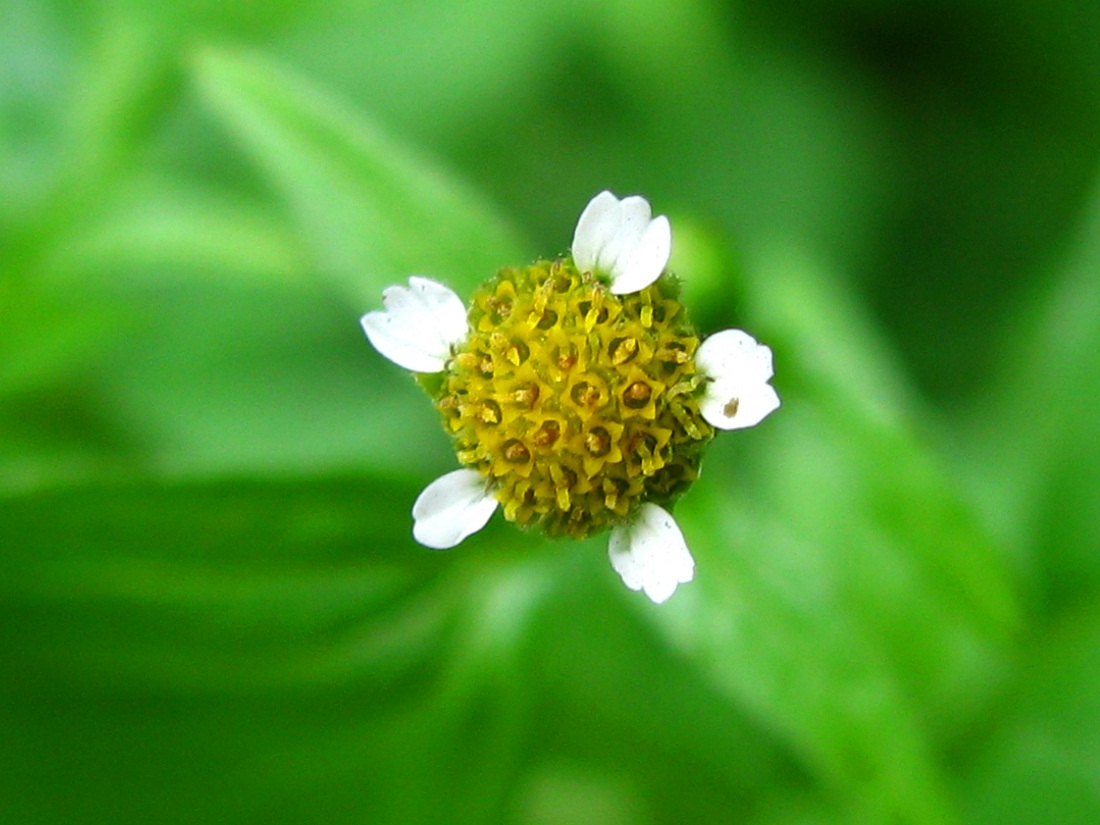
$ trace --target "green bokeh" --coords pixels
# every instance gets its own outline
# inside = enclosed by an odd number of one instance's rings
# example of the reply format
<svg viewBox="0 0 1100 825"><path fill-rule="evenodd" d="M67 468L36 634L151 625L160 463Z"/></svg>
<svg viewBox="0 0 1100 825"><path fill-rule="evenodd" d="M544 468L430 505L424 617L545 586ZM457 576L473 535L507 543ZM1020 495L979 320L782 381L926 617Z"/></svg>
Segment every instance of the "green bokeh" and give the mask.
<svg viewBox="0 0 1100 825"><path fill-rule="evenodd" d="M1068 0L902 4L848 0L542 2L311 0L299 3L0 0L0 823L753 823L1091 823L1100 820L1100 430L1095 426L1100 345L1100 10ZM674 266L701 331L742 325L774 348L782 408L756 429L720 435L677 515L697 562L697 577L661 607L624 588L606 561L606 540L549 542L496 521L452 552L431 552L411 540L409 506L422 486L454 465L434 412L412 380L369 348L357 324L387 285L419 272L467 292L497 267L565 252L582 205L602 188L644 195L673 222Z"/></svg>

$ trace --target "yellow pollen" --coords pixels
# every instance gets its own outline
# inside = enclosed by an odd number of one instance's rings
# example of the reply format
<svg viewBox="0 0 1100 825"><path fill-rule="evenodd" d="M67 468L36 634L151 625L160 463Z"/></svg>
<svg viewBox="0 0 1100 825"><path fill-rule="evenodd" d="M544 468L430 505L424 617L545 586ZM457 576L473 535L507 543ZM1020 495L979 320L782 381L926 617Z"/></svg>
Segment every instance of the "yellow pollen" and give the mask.
<svg viewBox="0 0 1100 825"><path fill-rule="evenodd" d="M636 339L632 338L623 338L612 342L611 349L611 361L613 365L618 365L627 361L636 354L638 347L638 343Z"/></svg>
<svg viewBox="0 0 1100 825"><path fill-rule="evenodd" d="M539 396L539 389L537 385L532 384L516 389L513 394L513 398L516 403L529 408L534 405Z"/></svg>
<svg viewBox="0 0 1100 825"><path fill-rule="evenodd" d="M546 421L537 429L532 437L532 442L536 447L543 448L552 446L560 436L560 425L555 421Z"/></svg>
<svg viewBox="0 0 1100 825"><path fill-rule="evenodd" d="M526 463L530 457L529 449L520 441L513 439L504 443L503 448L503 456L505 460L514 463Z"/></svg>
<svg viewBox="0 0 1100 825"><path fill-rule="evenodd" d="M589 408L595 407L598 403L600 398L600 393L598 389L589 383L582 381L574 386L570 394L573 401L578 407Z"/></svg>

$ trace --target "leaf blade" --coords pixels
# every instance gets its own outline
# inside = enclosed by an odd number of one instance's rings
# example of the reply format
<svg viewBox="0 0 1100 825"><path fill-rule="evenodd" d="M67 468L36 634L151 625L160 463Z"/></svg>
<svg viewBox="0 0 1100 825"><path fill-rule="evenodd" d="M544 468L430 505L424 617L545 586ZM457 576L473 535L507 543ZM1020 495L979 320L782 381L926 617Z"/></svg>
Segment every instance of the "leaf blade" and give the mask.
<svg viewBox="0 0 1100 825"><path fill-rule="evenodd" d="M515 233L476 193L451 178L441 168L405 149L364 118L350 112L301 79L254 56L208 49L197 54L193 64L201 95L272 182L290 206L323 271L335 279L342 291L361 305L377 302L381 289L412 274L422 274L471 287L503 265L520 259Z"/></svg>

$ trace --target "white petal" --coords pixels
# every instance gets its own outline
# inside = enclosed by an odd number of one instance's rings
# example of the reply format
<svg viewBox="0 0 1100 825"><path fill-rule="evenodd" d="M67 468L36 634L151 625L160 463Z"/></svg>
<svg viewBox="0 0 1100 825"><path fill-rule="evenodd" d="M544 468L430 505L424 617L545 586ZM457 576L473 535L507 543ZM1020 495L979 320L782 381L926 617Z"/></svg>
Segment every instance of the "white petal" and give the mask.
<svg viewBox="0 0 1100 825"><path fill-rule="evenodd" d="M580 271L593 271L596 267L600 250L609 242L617 230L619 202L611 192L605 190L594 197L583 210L575 230L572 248L574 262Z"/></svg>
<svg viewBox="0 0 1100 825"><path fill-rule="evenodd" d="M485 478L475 470L464 468L447 473L434 481L425 488L415 502L412 511L414 521L413 536L421 544L434 549L446 549L456 546L469 536L483 528L497 507L498 501L488 489Z"/></svg>
<svg viewBox="0 0 1100 825"><path fill-rule="evenodd" d="M665 215L652 218L649 203L641 196L632 196L619 200L611 192L603 191L590 201L578 220L572 247L574 262L580 270L608 275L611 279L611 292L625 294L641 290L655 281L667 265L671 250L671 227Z"/></svg>
<svg viewBox="0 0 1100 825"><path fill-rule="evenodd" d="M759 343L745 331L736 329L726 329L707 337L698 349L694 359L697 367L714 379L735 380L747 383L763 383L768 381L774 373L771 348Z"/></svg>
<svg viewBox="0 0 1100 825"><path fill-rule="evenodd" d="M648 223L644 233L625 258L620 257L612 274L611 291L616 294L627 294L640 291L658 279L668 262L671 250L671 229L667 217L659 216Z"/></svg>
<svg viewBox="0 0 1100 825"><path fill-rule="evenodd" d="M767 383L752 388L724 385L716 382L708 386L705 394L700 401L700 410L705 420L717 428L727 430L753 427L781 405L776 390Z"/></svg>
<svg viewBox="0 0 1100 825"><path fill-rule="evenodd" d="M774 373L771 348L758 342L743 330L727 329L708 337L699 348L694 358L698 371L709 379L699 406L704 418L715 427L728 430L754 426L781 405L775 390L768 382Z"/></svg>
<svg viewBox="0 0 1100 825"><path fill-rule="evenodd" d="M468 330L465 308L460 298L446 286L427 278L411 276L408 287L398 285L386 288L383 292L384 310L370 312L362 317L361 324L371 343L382 355L401 366L414 372L429 373L441 371L451 354L451 348L465 340Z"/></svg>
<svg viewBox="0 0 1100 825"><path fill-rule="evenodd" d="M652 601L659 604L670 598L678 584L693 580L694 563L683 536L672 516L658 505L647 503L642 505L631 520L613 529L609 543L609 556L613 568L621 577L625 585L632 590L643 590Z"/></svg>
<svg viewBox="0 0 1100 825"><path fill-rule="evenodd" d="M604 226L607 232L597 252L597 268L605 272L613 273L641 240L651 221L651 210L647 201L639 196L629 196L617 202Z"/></svg>

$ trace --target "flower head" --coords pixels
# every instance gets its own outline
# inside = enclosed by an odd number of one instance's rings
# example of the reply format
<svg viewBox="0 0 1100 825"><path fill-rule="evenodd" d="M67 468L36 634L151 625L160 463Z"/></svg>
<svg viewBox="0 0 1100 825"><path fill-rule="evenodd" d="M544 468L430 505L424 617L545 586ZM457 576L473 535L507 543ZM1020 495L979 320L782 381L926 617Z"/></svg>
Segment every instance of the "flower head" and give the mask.
<svg viewBox="0 0 1100 825"><path fill-rule="evenodd" d="M667 217L652 218L649 204L638 195L620 200L603 191L588 204L577 224L571 257L501 270L474 292L468 311L450 289L427 278L412 276L408 287L392 286L383 293L384 310L368 313L361 321L370 341L387 358L417 373L439 373L434 398L463 467L430 483L413 506L415 539L439 550L455 546L484 525L500 505L507 520L554 535L582 538L610 528L609 558L626 585L661 603L693 576L694 561L669 510L698 475L703 450L716 430L753 426L780 404L771 385L771 351L740 330L725 330L700 342L679 299L678 281L665 272L672 244Z"/></svg>

